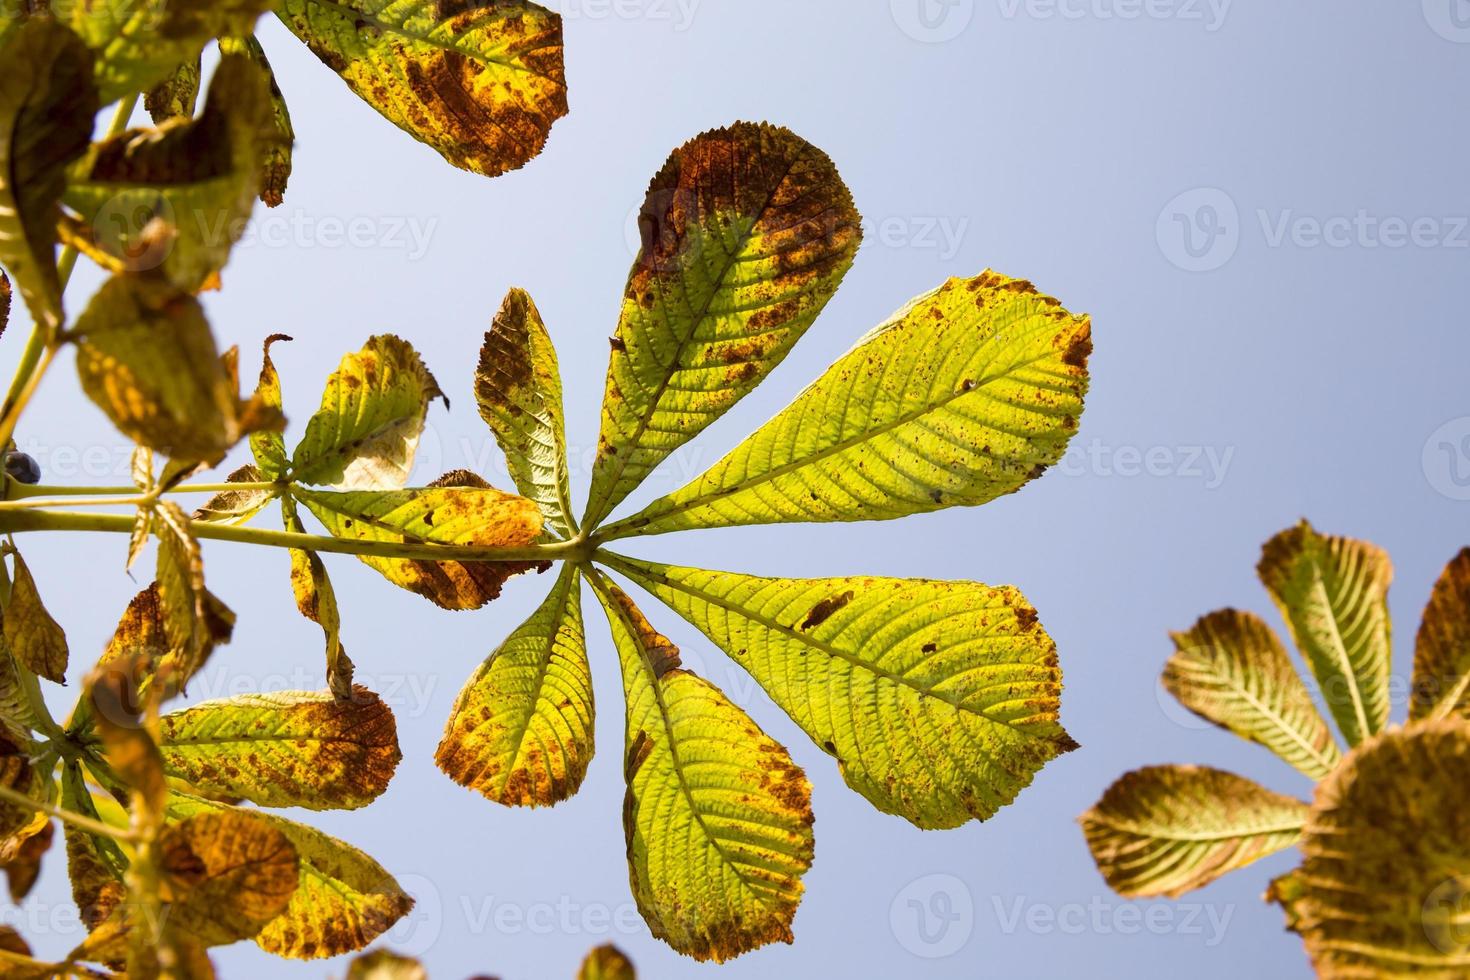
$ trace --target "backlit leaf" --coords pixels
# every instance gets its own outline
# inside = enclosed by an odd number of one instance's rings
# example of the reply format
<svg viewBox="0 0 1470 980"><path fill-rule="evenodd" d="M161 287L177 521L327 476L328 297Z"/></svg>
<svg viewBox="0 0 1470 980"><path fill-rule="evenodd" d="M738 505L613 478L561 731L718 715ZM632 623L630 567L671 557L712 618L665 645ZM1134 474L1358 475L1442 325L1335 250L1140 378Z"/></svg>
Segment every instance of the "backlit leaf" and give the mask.
<svg viewBox="0 0 1470 980"><path fill-rule="evenodd" d="M123 433L139 443L179 459L218 462L241 435L236 399L200 304L194 297L162 289L126 274L109 279L94 296L73 329L79 334L77 368L84 391Z"/></svg>
<svg viewBox="0 0 1470 980"><path fill-rule="evenodd" d="M341 619L334 589L324 563L315 551L290 548L291 582L296 605L301 614L322 627L326 649L326 675L329 689L339 698L351 698L353 694L353 677L355 668L341 641ZM293 498L286 496L282 498L283 522L287 531L301 534L305 531Z"/></svg>
<svg viewBox="0 0 1470 980"><path fill-rule="evenodd" d="M144 107L156 125L161 124L170 119L178 117L192 117L196 109L197 99L201 85L201 58L197 55L192 59L187 59L181 62L171 74L145 93L143 99Z"/></svg>
<svg viewBox="0 0 1470 980"><path fill-rule="evenodd" d="M1388 554L1370 543L1346 538L1321 536L1306 522L1281 533L1266 544L1257 571L1289 625L1297 645L1318 681L1323 697L1349 746L1383 729L1389 713L1390 629L1387 596L1393 573Z"/></svg>
<svg viewBox="0 0 1470 980"><path fill-rule="evenodd" d="M49 18L39 17L25 21L0 36L0 169L0 260L10 272L35 321L51 328L61 323L61 291L56 266L55 245L67 164L86 151L99 103L92 75L94 59L83 43L72 32Z"/></svg>
<svg viewBox="0 0 1470 980"><path fill-rule="evenodd" d="M219 492L191 515L191 520L236 526L245 524L269 503L277 493L273 490L253 488ZM257 467L247 464L228 474L227 483L252 483L269 482Z"/></svg>
<svg viewBox="0 0 1470 980"><path fill-rule="evenodd" d="M224 811L198 813L166 828L158 840L158 849L164 874L165 896L173 902L168 921L213 947L255 937L263 927L286 911L300 879L297 850L284 833L259 814L233 809Z"/></svg>
<svg viewBox="0 0 1470 980"><path fill-rule="evenodd" d="M260 14L271 5L266 0L169 0L165 2L76 2L50 5L55 15L73 29L97 54L97 81L104 105L132 92L146 91L172 74L180 64L195 57L208 41L221 35L249 34Z"/></svg>
<svg viewBox="0 0 1470 980"><path fill-rule="evenodd" d="M289 459L281 432L266 430L250 433L249 442L258 468L265 477L273 481L283 478L289 468ZM279 375L271 357L270 351L273 344L283 341L289 342L292 338L283 334L273 334L264 340L262 367L253 399L266 409L281 413L283 406L282 390Z"/></svg>
<svg viewBox="0 0 1470 980"><path fill-rule="evenodd" d="M573 535L561 380L555 351L537 308L525 290L513 289L507 296L484 339L475 380L475 393L481 416L486 420L507 460L509 471L519 492L539 504L547 529L564 539Z"/></svg>
<svg viewBox="0 0 1470 980"><path fill-rule="evenodd" d="M541 152L553 123L567 112L560 15L523 0L495 0L491 2L391 3L386 0L281 0L275 9L287 26L358 95L395 125L436 150L455 167L492 176L520 167Z"/></svg>
<svg viewBox="0 0 1470 980"><path fill-rule="evenodd" d="M418 961L392 952L386 949L378 949L358 956L349 963L346 980L428 980L428 973Z"/></svg>
<svg viewBox="0 0 1470 980"><path fill-rule="evenodd" d="M1470 785L1470 727L1456 717L1391 731L1365 742L1319 786L1300 845L1304 860L1299 869L1274 883L1268 897L1284 905L1289 927L1301 935L1319 976L1326 979L1406 977L1455 980L1470 972L1470 936L1465 929L1465 896L1470 890L1470 807L1466 807L1466 787Z"/></svg>
<svg viewBox="0 0 1470 980"><path fill-rule="evenodd" d="M295 450L291 466L293 477L300 482L327 485L342 489L399 489L407 482L430 402L443 394L409 343L389 334L372 337L359 352L346 355L327 383L319 411L309 420L304 438Z"/></svg>
<svg viewBox="0 0 1470 980"><path fill-rule="evenodd" d="M636 980L636 973L632 964L624 954L615 945L605 944L592 949L582 963L576 980Z"/></svg>
<svg viewBox="0 0 1470 980"><path fill-rule="evenodd" d="M1090 319L1070 313L1026 282L987 272L969 280L954 279L912 303L869 334L784 409L698 479L615 526L608 534L659 533L677 529L787 522L880 520L962 505L977 505L1016 491L1060 460L1082 414L1091 344Z"/></svg>
<svg viewBox="0 0 1470 980"><path fill-rule="evenodd" d="M48 778L30 758L28 745L0 736L0 786L24 795L37 802L46 802L48 793ZM0 799L0 862L7 862L15 858L28 839L42 831L49 821L49 817L35 809Z"/></svg>
<svg viewBox="0 0 1470 980"><path fill-rule="evenodd" d="M19 905L30 893L39 878L42 860L51 847L55 832L55 824L48 822L40 831L26 839L12 857L2 865L7 881L7 888L12 904Z"/></svg>
<svg viewBox="0 0 1470 980"><path fill-rule="evenodd" d="M207 794L241 797L262 806L297 806L315 810L354 809L368 804L384 792L401 757L392 711L373 693L359 686L348 700L338 699L329 692L286 692L240 696L202 703L162 717L160 745L166 773L188 781Z"/></svg>
<svg viewBox="0 0 1470 980"><path fill-rule="evenodd" d="M629 276L609 368L598 449L585 525L594 527L661 462L745 396L778 365L831 298L853 260L861 238L860 220L845 185L827 155L785 128L739 123L699 136L674 152L651 184L638 221L644 242Z"/></svg>
<svg viewBox="0 0 1470 980"><path fill-rule="evenodd" d="M1464 549L1448 564L1435 585L1417 635L1410 716L1414 720L1455 716L1470 719L1470 549Z"/></svg>
<svg viewBox="0 0 1470 980"><path fill-rule="evenodd" d="M37 726L35 716L21 683L16 663L4 641L3 631L0 631L0 737L8 736L11 741L22 744L29 739L31 730Z"/></svg>
<svg viewBox="0 0 1470 980"><path fill-rule="evenodd" d="M624 822L634 899L653 933L680 952L700 960L724 960L772 942L792 942L791 922L804 889L800 879L811 864L813 849L810 785L786 752L714 686L679 666L678 649L657 633L625 594L593 570L591 579L608 617L621 664L627 701Z"/></svg>
<svg viewBox="0 0 1470 980"><path fill-rule="evenodd" d="M422 490L329 492L294 487L292 492L336 537L361 541L454 545L491 548L520 548L532 545L542 533L541 514L533 501L496 490L472 473L461 471L448 474ZM365 557L361 559L393 583L421 595L446 609L477 609L497 597L507 578L546 564L531 562L467 562Z"/></svg>
<svg viewBox="0 0 1470 980"><path fill-rule="evenodd" d="M173 501L160 501L157 506L155 526L159 539L157 588L168 650L158 665L158 673L166 682L168 691L181 691L204 664L216 646L229 641L234 626L234 614L205 587L202 554L187 517Z"/></svg>
<svg viewBox="0 0 1470 980"><path fill-rule="evenodd" d="M245 55L264 71L269 80L271 123L267 131L261 170L260 199L269 207L277 207L282 201L292 169L292 153L295 140L295 134L286 101L264 51L258 40L253 35L242 38L220 38L221 52Z"/></svg>
<svg viewBox="0 0 1470 980"><path fill-rule="evenodd" d="M125 897L123 878L128 866L128 860L117 843L110 838L87 833L69 824L64 824L68 871L73 899L84 925L91 931L107 920ZM69 764L63 772L61 801L64 808L94 820L100 819L81 769Z"/></svg>
<svg viewBox="0 0 1470 980"><path fill-rule="evenodd" d="M459 694L436 754L437 765L456 782L505 805L552 805L570 797L579 788L593 754L594 700L580 605L580 581L572 564L567 564L548 598L481 666Z"/></svg>
<svg viewBox="0 0 1470 980"><path fill-rule="evenodd" d="M1262 744L1314 780L1322 778L1340 762L1340 752L1299 675L1272 629L1257 616L1233 610L1225 610L1203 617L1190 631L1172 635L1177 650L1164 669L1163 684L1186 708L1245 739Z"/></svg>
<svg viewBox="0 0 1470 980"><path fill-rule="evenodd" d="M297 960L335 956L363 948L394 925L413 907L413 901L384 869L363 852L312 827L269 814L259 815L291 841L300 858L298 886L285 910L261 930L254 940L264 951ZM169 801L169 816L178 819L201 813L231 811L227 805L175 794Z"/></svg>
<svg viewBox="0 0 1470 980"><path fill-rule="evenodd" d="M4 611L3 627L4 637L11 653L17 661L33 673L59 684L64 683L68 659L68 646L63 629L45 608L30 570L20 553L14 553L13 583L9 602Z"/></svg>
<svg viewBox="0 0 1470 980"><path fill-rule="evenodd" d="M1079 818L1093 857L1109 885L1123 897L1176 896L1205 885L1234 870L1296 844L1306 819L1307 807L1300 801L1268 791L1250 780L1219 770L1196 766L1155 766L1131 772L1112 784L1095 807Z"/></svg>
<svg viewBox="0 0 1470 980"><path fill-rule="evenodd" d="M902 816L923 829L948 828L990 816L1015 798L1045 763L1076 746L1059 723L1061 676L1055 644L1038 622L1037 614L1017 589L972 583L880 578L780 579L666 566L609 556L608 562L669 605L743 666L815 743L836 758L845 781L882 811Z"/></svg>
<svg viewBox="0 0 1470 980"><path fill-rule="evenodd" d="M72 167L64 201L90 225L98 246L122 260L129 271L159 270L179 291L196 292L225 266L230 250L243 231L261 184L264 130L272 124L268 81L262 70L242 55L225 55L215 73L200 117L177 116L152 129L136 129L102 140ZM173 233L160 236L153 222L169 225Z"/></svg>

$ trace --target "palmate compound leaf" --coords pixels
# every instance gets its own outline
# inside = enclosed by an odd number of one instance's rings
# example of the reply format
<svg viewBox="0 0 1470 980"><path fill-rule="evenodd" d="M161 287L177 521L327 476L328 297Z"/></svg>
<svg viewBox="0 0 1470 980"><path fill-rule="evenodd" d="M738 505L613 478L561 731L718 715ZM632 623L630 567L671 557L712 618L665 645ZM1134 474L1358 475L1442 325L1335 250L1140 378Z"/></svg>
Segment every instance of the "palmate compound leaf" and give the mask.
<svg viewBox="0 0 1470 980"><path fill-rule="evenodd" d="M405 132L439 152L453 166L492 177L519 168L542 151L553 123L568 112L560 16L533 3L516 0L445 0L435 3L394 3L384 0L280 0L275 12L299 38L361 98Z"/></svg>
<svg viewBox="0 0 1470 980"><path fill-rule="evenodd" d="M1163 684L1186 708L1243 738L1263 745L1314 780L1321 779L1341 761L1340 751L1288 655L1269 626L1253 614L1227 609L1203 617L1187 632L1173 634L1176 651L1163 672Z"/></svg>
<svg viewBox="0 0 1470 980"><path fill-rule="evenodd" d="M410 911L414 903L391 876L367 854L312 827L270 814L258 815L293 844L299 858L299 881L288 905L253 938L264 951L291 959L311 959L335 956L364 948ZM204 813L231 812L234 807L178 793L169 796L168 817L177 820Z"/></svg>
<svg viewBox="0 0 1470 980"><path fill-rule="evenodd" d="M632 963L617 947L609 943L597 947L590 951L581 964L576 980L636 980L636 973Z"/></svg>
<svg viewBox="0 0 1470 980"><path fill-rule="evenodd" d="M1465 927L1466 894L1470 892L1470 808L1466 804L1466 787L1470 785L1470 726L1456 717L1395 729L1362 743L1318 788L1300 845L1303 856L1301 867L1274 882L1267 897L1284 905L1288 927L1301 935L1318 974L1323 979L1407 977L1454 980L1470 973L1470 934Z"/></svg>
<svg viewBox="0 0 1470 980"><path fill-rule="evenodd" d="M1416 639L1410 719L1415 720L1435 719L1452 716L1470 720L1470 547L1459 553L1447 566L1435 585Z"/></svg>
<svg viewBox="0 0 1470 980"><path fill-rule="evenodd" d="M1196 766L1156 766L1130 772L1111 785L1097 805L1079 818L1092 855L1108 884L1123 897L1176 896L1208 884L1229 872L1296 844L1308 815L1305 803L1269 791L1249 780L1220 770Z"/></svg>
<svg viewBox="0 0 1470 980"><path fill-rule="evenodd" d="M542 534L542 517L533 501L494 489L473 473L456 470L424 488L392 491L322 491L293 487L292 492L336 537L361 541L453 545L490 548L520 548L532 545ZM450 610L476 609L497 598L506 579L526 571L549 567L545 562L440 561L362 556L361 560L395 584Z"/></svg>
<svg viewBox="0 0 1470 980"><path fill-rule="evenodd" d="M665 458L689 441L758 385L784 358L834 294L854 258L861 239L860 217L831 159L789 130L765 124L738 123L701 135L675 151L652 182L638 220L644 243L629 275L609 366L598 448L584 525L594 527Z"/></svg>
<svg viewBox="0 0 1470 980"><path fill-rule="evenodd" d="M1054 643L1039 624L1037 614L1016 589L970 583L878 578L780 579L674 567L606 555L609 564L661 599L735 659L819 746L837 759L845 781L882 811L904 817L923 829L950 828L988 817L1013 800L1046 762L1077 747L1058 721L1062 677Z"/></svg>
<svg viewBox="0 0 1470 980"><path fill-rule="evenodd" d="M135 273L156 270L182 292L196 293L224 267L233 245L243 231L262 181L263 161L273 124L269 81L265 72L245 55L224 55L211 81L203 112L198 118L176 117L155 128L133 129L98 142L70 168L65 200L90 230L97 246ZM168 225L170 233L161 235L154 221Z"/></svg>
<svg viewBox="0 0 1470 980"><path fill-rule="evenodd" d="M342 490L402 488L408 479L430 402L444 395L412 346L392 334L371 337L360 351L346 355L328 380L319 411L309 420L302 442L295 449L290 468L293 479L303 483L331 486ZM270 473L270 467L262 460L261 467Z"/></svg>
<svg viewBox="0 0 1470 980"><path fill-rule="evenodd" d="M271 6L268 0L139 0L135 2L82 2L49 4L51 13L76 32L97 55L96 76L104 105L133 92L145 91L172 75L179 65L196 57L207 42L218 36L250 34L260 15Z"/></svg>
<svg viewBox="0 0 1470 980"><path fill-rule="evenodd" d="M654 934L680 952L700 960L724 960L774 941L792 942L791 925L813 855L810 785L786 752L714 686L679 666L678 649L654 630L630 599L594 569L587 572L607 615L621 664L627 703L624 821L632 889L638 908Z"/></svg>
<svg viewBox="0 0 1470 980"><path fill-rule="evenodd" d="M1257 571L1291 629L1296 645L1316 677L1323 697L1350 747L1383 729L1388 717L1391 650L1387 593L1394 573L1387 553L1372 544L1347 538L1322 536L1306 522L1283 532L1265 544Z"/></svg>
<svg viewBox="0 0 1470 980"><path fill-rule="evenodd" d="M1091 344L1090 319L1073 315L1026 282L987 272L969 280L955 279L914 301L864 338L787 407L697 480L605 531L608 538L683 529L786 522L890 519L960 505L977 505L1019 489L1061 458L1082 414Z"/></svg>
<svg viewBox="0 0 1470 980"><path fill-rule="evenodd" d="M208 795L243 798L264 807L296 806L314 810L355 809L367 805L384 792L401 758L392 710L367 688L356 687L350 699L338 699L329 692L288 692L248 695L201 703L160 718L160 745L166 774L185 780Z"/></svg>
<svg viewBox="0 0 1470 980"><path fill-rule="evenodd" d="M239 401L197 298L138 277L118 274L102 285L76 323L77 367L83 389L120 431L140 444L181 460L218 462L242 434Z"/></svg>
<svg viewBox="0 0 1470 980"><path fill-rule="evenodd" d="M9 270L35 321L54 329L62 320L61 292L55 257L60 201L65 185L65 167L86 150L100 101L92 77L92 55L77 36L48 17L23 21L0 35L0 169L0 262Z"/></svg>
<svg viewBox="0 0 1470 980"><path fill-rule="evenodd" d="M5 640L11 654L17 662L33 673L59 684L64 683L69 653L64 631L46 609L28 566L19 552L15 552L13 578L9 600L4 611L3 630Z"/></svg>
<svg viewBox="0 0 1470 980"><path fill-rule="evenodd" d="M572 796L580 786L594 752L594 698L580 603L580 581L574 565L567 563L546 601L477 669L458 696L435 756L438 766L456 782L504 805L523 806L553 805Z"/></svg>
<svg viewBox="0 0 1470 980"><path fill-rule="evenodd" d="M535 501L541 510L546 528L564 540L576 533L570 498L562 387L555 351L536 305L524 290L512 289L485 336L475 377L475 396L479 409L506 458L511 476L521 494Z"/></svg>

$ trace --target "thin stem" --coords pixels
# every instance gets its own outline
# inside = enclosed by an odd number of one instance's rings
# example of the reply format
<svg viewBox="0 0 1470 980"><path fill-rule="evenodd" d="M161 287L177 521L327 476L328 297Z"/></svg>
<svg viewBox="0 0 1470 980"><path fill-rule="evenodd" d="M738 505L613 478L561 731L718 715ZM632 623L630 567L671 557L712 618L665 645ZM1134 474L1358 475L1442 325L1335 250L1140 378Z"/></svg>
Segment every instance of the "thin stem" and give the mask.
<svg viewBox="0 0 1470 980"><path fill-rule="evenodd" d="M14 964L19 967L21 976L78 977L88 980L113 980L117 975L94 970L88 967L73 963L47 963L22 954L0 949L0 963Z"/></svg>
<svg viewBox="0 0 1470 980"><path fill-rule="evenodd" d="M110 825L45 802L35 800L11 788L0 785L0 799L11 804L44 813L95 835L104 836L123 842L133 842L134 836L130 831Z"/></svg>
<svg viewBox="0 0 1470 980"><path fill-rule="evenodd" d="M585 542L560 542L515 548L502 548L382 541L364 541L195 521L190 524L194 535L201 539L370 557L436 561L493 562L517 562L577 559L586 549ZM75 531L131 534L134 524L132 515L0 509L0 533L35 531Z"/></svg>
<svg viewBox="0 0 1470 980"><path fill-rule="evenodd" d="M16 484L11 491L10 500L49 497L64 497L87 496L104 497L136 495L139 491L136 486L111 486L103 487L81 486L57 486ZM163 494L210 494L237 491L268 491L280 488L283 484L271 482L228 482L222 483L183 484L167 489Z"/></svg>
<svg viewBox="0 0 1470 980"><path fill-rule="evenodd" d="M140 495L136 494L130 497L70 497L59 499L49 499L37 497L29 497L24 499L0 502L0 510L41 509L74 506L120 506L135 507L147 505L154 502L155 498L146 494Z"/></svg>

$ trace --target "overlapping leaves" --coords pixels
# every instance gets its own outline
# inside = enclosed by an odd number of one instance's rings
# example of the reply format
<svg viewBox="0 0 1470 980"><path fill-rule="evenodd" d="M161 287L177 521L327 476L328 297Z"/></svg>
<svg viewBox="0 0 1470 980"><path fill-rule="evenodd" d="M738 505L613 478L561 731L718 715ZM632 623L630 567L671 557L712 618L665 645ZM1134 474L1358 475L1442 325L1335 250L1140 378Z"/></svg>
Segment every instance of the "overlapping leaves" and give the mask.
<svg viewBox="0 0 1470 980"><path fill-rule="evenodd" d="M1259 568L1350 751L1345 756L1270 626L1251 614L1228 609L1205 616L1191 630L1174 635L1177 651L1165 667L1164 684L1190 711L1272 751L1318 783L1310 806L1228 772L1188 765L1153 766L1124 775L1081 820L1092 854L1109 885L1125 896L1178 895L1269 855L1296 845L1303 855L1301 866L1273 882L1267 898L1284 906L1289 927L1301 935L1320 977L1462 977L1470 960L1461 912L1470 877L1470 828L1464 816L1465 759L1470 756L1470 720L1464 708L1470 672L1470 549L1451 560L1434 589L1418 634L1408 726L1388 727L1390 653L1387 591L1392 571L1387 555L1367 542L1322 535L1305 522L1266 543Z"/></svg>

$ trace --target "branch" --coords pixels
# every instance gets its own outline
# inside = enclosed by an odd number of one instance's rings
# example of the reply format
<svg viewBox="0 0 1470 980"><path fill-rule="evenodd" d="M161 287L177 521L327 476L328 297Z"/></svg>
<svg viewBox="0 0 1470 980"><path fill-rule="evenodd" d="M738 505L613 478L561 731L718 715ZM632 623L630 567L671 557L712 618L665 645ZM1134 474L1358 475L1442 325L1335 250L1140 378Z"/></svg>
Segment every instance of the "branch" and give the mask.
<svg viewBox="0 0 1470 980"><path fill-rule="evenodd" d="M128 830L110 825L48 803L35 800L6 786L0 785L0 800L49 815L94 835L104 836L123 842L131 842L135 839L133 834Z"/></svg>
<svg viewBox="0 0 1470 980"><path fill-rule="evenodd" d="M365 557L438 561L484 562L514 562L560 560L578 560L586 550L585 542L560 542L516 548L497 548L383 541L360 541L317 535L218 524L195 521L190 526L196 538ZM130 515L51 511L32 509L0 509L0 534L34 531L75 531L132 534L135 519Z"/></svg>

